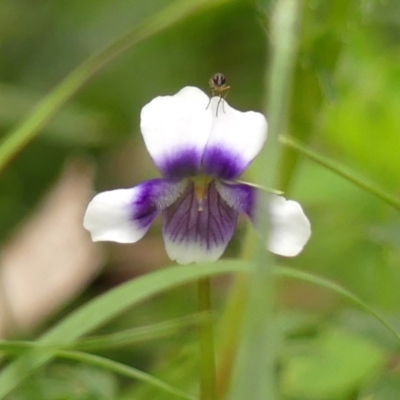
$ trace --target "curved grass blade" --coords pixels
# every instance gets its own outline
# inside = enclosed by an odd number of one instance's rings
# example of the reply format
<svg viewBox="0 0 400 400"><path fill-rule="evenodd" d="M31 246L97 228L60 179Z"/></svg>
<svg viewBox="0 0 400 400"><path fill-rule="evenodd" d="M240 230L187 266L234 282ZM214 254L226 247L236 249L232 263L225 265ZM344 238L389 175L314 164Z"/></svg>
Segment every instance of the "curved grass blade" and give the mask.
<svg viewBox="0 0 400 400"><path fill-rule="evenodd" d="M0 143L0 170L1 172L11 159L38 134L43 127L48 123L66 102L70 99L96 74L113 60L134 46L200 10L207 7L213 7L222 3L227 0L178 0L150 18L130 32L124 35L97 53L90 57L69 74L56 88L41 100L33 111L17 127L6 134Z"/></svg>
<svg viewBox="0 0 400 400"><path fill-rule="evenodd" d="M9 353L16 353L29 349L35 349L38 351L49 352L55 357L78 361L93 365L128 377L134 379L136 379L154 386L169 393L176 395L178 397L189 400L196 400L196 397L182 391L171 386L159 379L149 374L130 366L96 355L80 351L64 350L59 350L55 347L38 345L38 343L26 341L12 341L1 343L4 350Z"/></svg>
<svg viewBox="0 0 400 400"><path fill-rule="evenodd" d="M155 340L176 335L185 330L196 327L203 323L206 319L210 318L206 314L200 313L159 323L141 327L125 330L111 334L91 337L66 345L69 349L88 351L104 349L120 348L126 346L132 346L136 344Z"/></svg>
<svg viewBox="0 0 400 400"><path fill-rule="evenodd" d="M38 345L57 345L57 343L69 343L97 328L138 303L165 290L205 277L219 274L245 271L251 269L249 262L234 260L228 260L215 263L203 263L195 265L170 267L151 273L128 282L101 296L89 302L65 318L41 337L38 341ZM48 351L44 352L34 349L10 364L0 372L0 400L7 395L34 370L40 367L51 360L54 354Z"/></svg>
<svg viewBox="0 0 400 400"><path fill-rule="evenodd" d="M364 178L359 176L353 171L338 163L308 148L295 139L287 136L281 136L280 139L281 143L294 149L314 161L351 182L362 189L377 197L398 210L400 210L400 200L388 193L383 189L373 183L368 181Z"/></svg>
<svg viewBox="0 0 400 400"><path fill-rule="evenodd" d="M58 351L54 354L58 357L87 363L125 376L130 378L139 380L166 392L174 395L179 398L189 400L195 400L198 399L194 396L184 392L169 385L163 381L147 373L127 365L106 358L91 354L77 351Z"/></svg>
<svg viewBox="0 0 400 400"><path fill-rule="evenodd" d="M282 277L299 280L318 286L319 286L332 291L351 301L352 302L375 318L391 332L397 339L400 343L400 335L388 322L369 306L359 298L346 289L339 285L324 278L320 277L301 271L299 271L289 267L284 267L276 267L275 272L277 275Z"/></svg>
<svg viewBox="0 0 400 400"><path fill-rule="evenodd" d="M65 343L61 342L50 345L39 345L35 342L27 341L16 341L8 340L0 341L0 352L11 353L22 353L28 349L37 346L37 347L50 349L55 351L60 349L67 350L92 351L104 349L108 350L128 346L132 346L139 343L147 342L175 335L185 330L196 327L204 322L209 316L202 313L195 313L197 314L187 316L150 325L121 331L114 333L90 337L78 341Z"/></svg>

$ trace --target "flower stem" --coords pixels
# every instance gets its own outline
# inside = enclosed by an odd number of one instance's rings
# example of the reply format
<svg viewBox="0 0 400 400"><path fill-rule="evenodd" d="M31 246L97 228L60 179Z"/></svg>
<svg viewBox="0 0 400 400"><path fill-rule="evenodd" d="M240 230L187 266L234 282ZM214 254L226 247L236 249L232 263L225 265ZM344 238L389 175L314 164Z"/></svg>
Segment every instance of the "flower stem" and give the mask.
<svg viewBox="0 0 400 400"><path fill-rule="evenodd" d="M199 327L199 339L200 361L200 400L216 400L216 377L215 358L214 343L213 328L211 316L211 281L209 277L198 279L198 289L199 311L210 314L209 316Z"/></svg>

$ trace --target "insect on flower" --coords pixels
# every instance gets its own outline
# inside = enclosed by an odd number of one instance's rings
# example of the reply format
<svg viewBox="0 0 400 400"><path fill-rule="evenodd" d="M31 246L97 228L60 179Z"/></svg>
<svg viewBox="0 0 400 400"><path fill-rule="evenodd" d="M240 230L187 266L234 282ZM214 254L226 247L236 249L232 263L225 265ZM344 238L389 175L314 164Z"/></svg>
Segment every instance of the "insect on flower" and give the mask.
<svg viewBox="0 0 400 400"><path fill-rule="evenodd" d="M222 108L225 113L224 106L223 101L224 101L229 91L230 87L226 85L226 78L224 74L220 73L216 73L209 79L209 83L211 90L211 95L212 97L216 95L218 95L220 99L219 100L217 106L216 112L216 116L218 116L218 111L220 103L222 102ZM209 106L211 101L211 98L206 108L206 110Z"/></svg>

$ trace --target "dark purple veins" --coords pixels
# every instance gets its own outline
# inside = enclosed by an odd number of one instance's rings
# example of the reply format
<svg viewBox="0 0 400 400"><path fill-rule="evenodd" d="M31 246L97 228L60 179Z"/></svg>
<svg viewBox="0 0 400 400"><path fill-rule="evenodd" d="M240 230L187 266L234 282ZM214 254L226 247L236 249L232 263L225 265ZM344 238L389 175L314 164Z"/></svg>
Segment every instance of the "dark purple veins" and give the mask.
<svg viewBox="0 0 400 400"><path fill-rule="evenodd" d="M196 244L207 250L211 250L216 247L221 247L225 248L232 237L236 226L238 212L229 206L222 198L216 189L215 182L211 182L206 189L204 197L200 207L198 199L196 197L194 189L194 183L190 182L182 196L174 203L163 211L163 233L173 242L179 243Z"/></svg>

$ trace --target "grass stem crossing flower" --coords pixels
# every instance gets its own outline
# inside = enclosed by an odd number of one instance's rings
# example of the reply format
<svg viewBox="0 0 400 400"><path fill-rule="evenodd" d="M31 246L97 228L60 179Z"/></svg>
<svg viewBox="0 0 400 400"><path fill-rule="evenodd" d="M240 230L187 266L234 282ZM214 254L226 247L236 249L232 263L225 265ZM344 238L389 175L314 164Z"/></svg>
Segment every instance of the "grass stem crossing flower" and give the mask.
<svg viewBox="0 0 400 400"><path fill-rule="evenodd" d="M142 239L157 216L161 213L163 233L166 250L170 258L181 264L206 261L214 261L220 258L235 231L238 215L244 212L254 223L255 199L259 189L236 181L260 151L267 137L267 121L263 115L254 111L243 112L233 109L224 99L224 112L216 113L220 98L216 96L211 99L199 89L194 87L185 87L175 95L157 97L142 108L140 126L147 149L163 177L147 181L129 189L119 189L100 193L89 203L84 219L84 226L90 233L93 241L112 241L122 243L132 243ZM285 256L296 256L303 248L311 235L310 224L299 203L274 195L270 195L268 215L270 230L268 249L274 253Z"/></svg>

